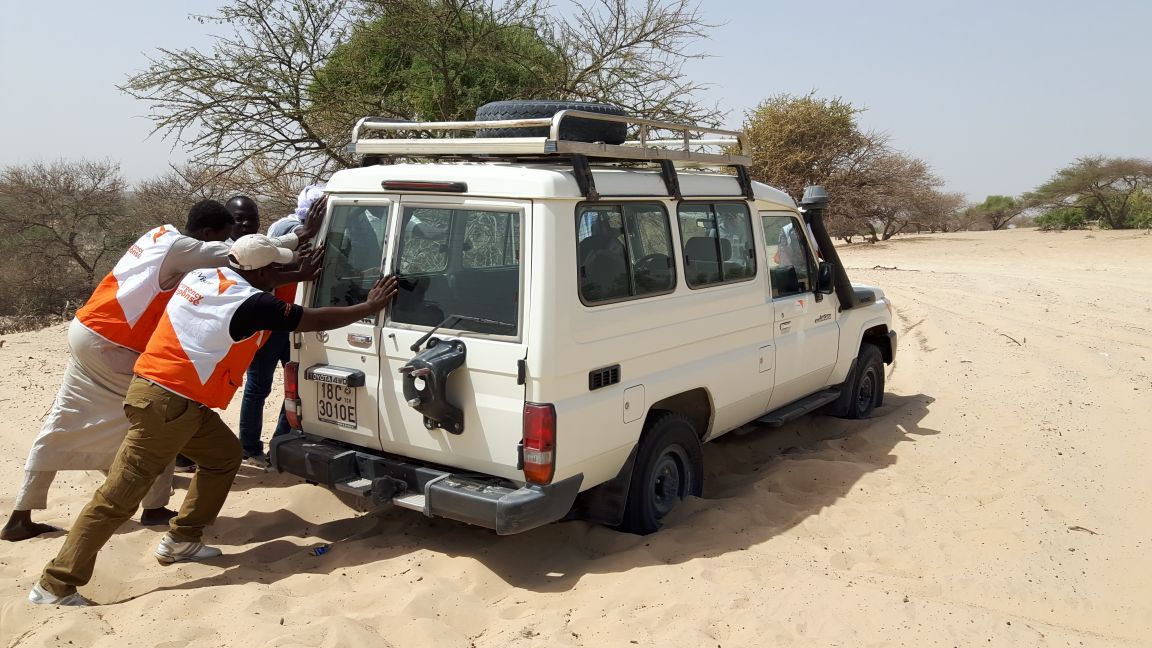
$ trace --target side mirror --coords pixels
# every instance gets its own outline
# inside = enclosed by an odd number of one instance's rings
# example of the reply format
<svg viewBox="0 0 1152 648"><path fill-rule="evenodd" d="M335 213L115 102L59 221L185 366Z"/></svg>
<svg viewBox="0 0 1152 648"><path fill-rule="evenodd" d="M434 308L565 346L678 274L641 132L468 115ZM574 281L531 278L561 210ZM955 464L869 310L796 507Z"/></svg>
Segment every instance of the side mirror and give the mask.
<svg viewBox="0 0 1152 648"><path fill-rule="evenodd" d="M823 294L832 294L834 291L834 279L833 264L825 261L818 264L818 269L816 287L816 292Z"/></svg>

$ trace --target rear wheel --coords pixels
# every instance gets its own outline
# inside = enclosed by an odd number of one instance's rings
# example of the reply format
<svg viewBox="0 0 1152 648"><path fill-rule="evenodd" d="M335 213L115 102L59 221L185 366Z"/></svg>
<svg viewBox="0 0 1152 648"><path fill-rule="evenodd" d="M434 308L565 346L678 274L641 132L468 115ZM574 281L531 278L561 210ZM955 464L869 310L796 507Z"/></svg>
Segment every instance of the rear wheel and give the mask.
<svg viewBox="0 0 1152 648"><path fill-rule="evenodd" d="M698 435L691 422L680 414L666 413L652 420L649 424L640 445L630 484L623 520L617 528L622 531L642 535L650 534L661 528L664 519L688 496L700 496L702 492L703 458Z"/></svg>
<svg viewBox="0 0 1152 648"><path fill-rule="evenodd" d="M875 407L882 403L885 384L883 358L879 349L874 345L866 343L861 346L860 353L857 360L856 370L851 381L845 386L849 390L848 406L845 417L852 419L864 419L870 417Z"/></svg>

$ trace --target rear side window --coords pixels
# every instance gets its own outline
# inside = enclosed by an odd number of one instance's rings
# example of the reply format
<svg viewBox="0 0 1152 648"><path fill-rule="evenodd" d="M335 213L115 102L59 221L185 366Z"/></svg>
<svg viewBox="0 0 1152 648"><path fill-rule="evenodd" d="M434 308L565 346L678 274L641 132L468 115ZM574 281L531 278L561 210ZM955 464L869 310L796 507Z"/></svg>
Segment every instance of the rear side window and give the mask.
<svg viewBox="0 0 1152 648"><path fill-rule="evenodd" d="M577 216L577 266L581 300L588 305L668 293L674 290L676 283L671 232L667 214L662 205L655 203L625 203L621 204L589 204L582 207Z"/></svg>
<svg viewBox="0 0 1152 648"><path fill-rule="evenodd" d="M683 249L685 274L688 285L695 288L716 284L748 280L756 275L755 249L752 231L751 215L745 203L683 203L679 206L678 217Z"/></svg>
<svg viewBox="0 0 1152 648"><path fill-rule="evenodd" d="M313 306L318 307L355 305L364 302L372 286L380 276L388 228L389 207L384 205L340 204L333 207L328 232L325 239L325 253L322 273L316 284Z"/></svg>

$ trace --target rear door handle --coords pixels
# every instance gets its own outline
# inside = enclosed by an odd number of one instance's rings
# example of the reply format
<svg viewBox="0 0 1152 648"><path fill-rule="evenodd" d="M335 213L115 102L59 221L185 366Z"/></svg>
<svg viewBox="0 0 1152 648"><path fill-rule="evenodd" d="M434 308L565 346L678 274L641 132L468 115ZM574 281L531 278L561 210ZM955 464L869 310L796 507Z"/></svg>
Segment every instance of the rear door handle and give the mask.
<svg viewBox="0 0 1152 648"><path fill-rule="evenodd" d="M347 342L352 346L362 348L367 348L372 346L372 337L368 335L358 334L350 334L347 335Z"/></svg>

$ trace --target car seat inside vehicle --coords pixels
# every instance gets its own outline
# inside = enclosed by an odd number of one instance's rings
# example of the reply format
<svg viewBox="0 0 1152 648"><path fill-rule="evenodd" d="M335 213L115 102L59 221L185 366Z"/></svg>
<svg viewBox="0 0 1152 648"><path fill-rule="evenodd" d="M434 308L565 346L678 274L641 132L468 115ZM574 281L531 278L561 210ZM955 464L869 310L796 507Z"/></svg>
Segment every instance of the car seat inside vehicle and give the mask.
<svg viewBox="0 0 1152 648"><path fill-rule="evenodd" d="M629 296L627 257L620 228L613 227L606 216L598 215L592 223L592 234L578 243L577 249L580 266L581 293L585 298L599 301Z"/></svg>
<svg viewBox="0 0 1152 648"><path fill-rule="evenodd" d="M690 282L698 285L718 282L722 280L721 270L723 261L731 255L731 242L726 239L718 239L711 237L700 236L687 239L684 248L685 263L687 275Z"/></svg>

